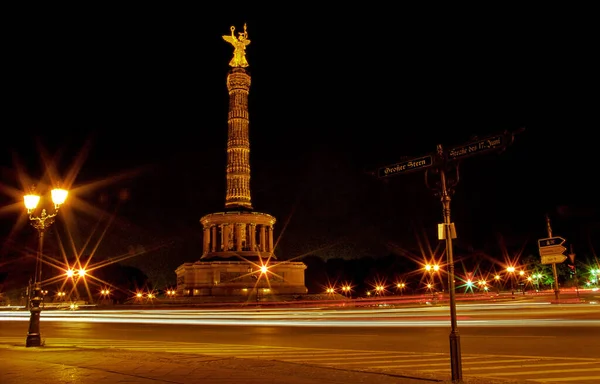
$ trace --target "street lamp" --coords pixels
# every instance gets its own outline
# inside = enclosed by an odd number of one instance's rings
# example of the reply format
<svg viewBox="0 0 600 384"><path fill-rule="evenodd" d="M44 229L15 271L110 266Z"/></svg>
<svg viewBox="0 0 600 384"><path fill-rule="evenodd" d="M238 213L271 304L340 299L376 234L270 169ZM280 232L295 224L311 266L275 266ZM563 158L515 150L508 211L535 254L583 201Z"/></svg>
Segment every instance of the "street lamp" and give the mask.
<svg viewBox="0 0 600 384"><path fill-rule="evenodd" d="M403 281L402 283L397 283L397 289L400 290L400 294L402 297L403 293L404 289L405 289L406 285Z"/></svg>
<svg viewBox="0 0 600 384"><path fill-rule="evenodd" d="M520 280L519 285L521 289L522 294L525 295L525 281L524 283L523 278L525 277L525 273L522 269L520 272L519 270L519 274L522 279Z"/></svg>
<svg viewBox="0 0 600 384"><path fill-rule="evenodd" d="M34 278L34 286L30 300L30 319L29 328L26 341L26 347L38 347L42 345L41 341L40 326L41 303L43 302L43 295L41 287L42 265L42 259L44 232L54 223L54 219L57 215L60 207L65 201L69 191L62 189L53 189L51 192L51 197L54 204L54 213L48 214L46 209L42 209L40 216L34 216L34 212L40 201L40 196L33 193L24 196L24 204L27 210L31 224L38 232L38 249L36 257L36 262Z"/></svg>
<svg viewBox="0 0 600 384"><path fill-rule="evenodd" d="M259 267L258 271L255 272L252 267L248 267L248 272L251 274L252 278L256 279L255 289L256 293L256 301L257 305L259 301L260 300L259 293L259 283L261 279L262 276L267 274L269 269L269 266L264 264Z"/></svg>
<svg viewBox="0 0 600 384"><path fill-rule="evenodd" d="M343 287L342 285L342 290L344 293L346 297L348 297L350 293L351 289L351 286L349 285L344 285Z"/></svg>
<svg viewBox="0 0 600 384"><path fill-rule="evenodd" d="M500 287L499 282L501 278L502 277L498 274L497 273L494 277L497 293L499 296L500 292Z"/></svg>
<svg viewBox="0 0 600 384"><path fill-rule="evenodd" d="M434 274L439 274L440 272L440 266L437 264L426 264L424 268L426 272L430 273L430 281L434 281L435 279ZM441 292L442 291L443 293L444 289L444 284L442 279L440 277L440 282L442 286Z"/></svg>
<svg viewBox="0 0 600 384"><path fill-rule="evenodd" d="M514 299L515 294L514 289L514 276L515 268L514 266L510 266L506 269L509 274L510 274L511 286L511 291L513 299Z"/></svg>

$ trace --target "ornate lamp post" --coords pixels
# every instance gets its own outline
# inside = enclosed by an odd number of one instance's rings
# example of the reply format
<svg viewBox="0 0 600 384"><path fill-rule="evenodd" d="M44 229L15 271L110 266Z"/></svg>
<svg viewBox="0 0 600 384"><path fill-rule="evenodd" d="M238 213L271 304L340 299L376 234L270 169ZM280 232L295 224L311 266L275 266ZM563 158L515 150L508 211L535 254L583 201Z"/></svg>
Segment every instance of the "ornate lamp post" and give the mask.
<svg viewBox="0 0 600 384"><path fill-rule="evenodd" d="M51 194L52 200L54 204L54 213L48 214L46 209L42 209L40 216L34 216L34 212L38 205L40 200L40 196L33 193L24 196L24 202L30 220L33 227L38 230L38 247L34 278L34 286L30 298L30 319L29 328L26 341L26 347L38 347L42 345L41 341L40 326L41 303L43 302L43 293L41 287L43 243L45 229L46 230L52 225L60 207L67 198L68 191L63 189L52 189Z"/></svg>

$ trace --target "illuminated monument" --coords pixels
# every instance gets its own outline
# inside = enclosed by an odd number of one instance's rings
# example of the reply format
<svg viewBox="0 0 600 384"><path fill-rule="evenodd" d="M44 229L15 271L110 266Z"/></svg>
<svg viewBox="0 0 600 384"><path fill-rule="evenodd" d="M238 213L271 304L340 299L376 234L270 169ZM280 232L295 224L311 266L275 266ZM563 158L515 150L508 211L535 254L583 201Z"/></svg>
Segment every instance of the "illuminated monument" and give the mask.
<svg viewBox="0 0 600 384"><path fill-rule="evenodd" d="M184 263L176 269L177 279L177 292L179 296L229 296L266 297L270 295L301 294L307 293L304 276L305 264L300 262L275 261L274 226L276 219L268 214L253 211L251 200L249 155L250 151L248 99L251 77L245 69L248 65L245 54L245 50L250 41L244 24L244 31L235 36L235 28L231 26L231 34L222 37L234 47L234 53L229 65L232 67L227 76L227 86L229 94L225 211L206 215L200 219L203 229L203 251L199 261L192 263Z"/></svg>

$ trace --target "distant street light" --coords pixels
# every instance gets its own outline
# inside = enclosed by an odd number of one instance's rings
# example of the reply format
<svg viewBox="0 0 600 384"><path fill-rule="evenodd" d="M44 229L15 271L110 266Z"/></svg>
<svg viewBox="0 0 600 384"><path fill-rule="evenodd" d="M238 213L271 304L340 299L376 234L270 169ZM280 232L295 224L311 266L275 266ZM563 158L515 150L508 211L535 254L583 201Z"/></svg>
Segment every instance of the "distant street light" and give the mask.
<svg viewBox="0 0 600 384"><path fill-rule="evenodd" d="M510 274L511 288L511 293L514 300L515 291L514 293L514 276L515 268L514 266L510 266L506 269L509 274Z"/></svg>
<svg viewBox="0 0 600 384"><path fill-rule="evenodd" d="M397 285L397 289L400 290L400 294L402 297L403 293L403 292L406 286L406 284L402 282L403 283L398 283Z"/></svg>
<svg viewBox="0 0 600 384"><path fill-rule="evenodd" d="M350 293L351 289L351 286L349 285L344 285L343 287L342 285L342 290L344 293L346 297L348 297Z"/></svg>
<svg viewBox="0 0 600 384"><path fill-rule="evenodd" d="M267 274L269 269L269 265L261 265L258 270L258 274L254 271L252 267L248 267L248 271L252 277L252 278L256 279L255 289L256 295L256 301L257 305L260 300L259 291L259 282L262 276Z"/></svg>
<svg viewBox="0 0 600 384"><path fill-rule="evenodd" d="M51 197L54 204L54 213L48 214L45 208L41 211L40 216L35 216L34 213L40 201L40 196L32 192L24 196L24 204L27 210L31 224L38 232L38 249L36 257L36 262L34 278L34 287L31 294L30 301L30 319L29 328L26 341L26 347L38 347L42 345L40 330L40 324L41 304L43 301L43 292L41 288L43 242L45 230L49 228L54 222L54 220L58 213L60 207L65 201L69 191L62 189L53 189L51 192Z"/></svg>

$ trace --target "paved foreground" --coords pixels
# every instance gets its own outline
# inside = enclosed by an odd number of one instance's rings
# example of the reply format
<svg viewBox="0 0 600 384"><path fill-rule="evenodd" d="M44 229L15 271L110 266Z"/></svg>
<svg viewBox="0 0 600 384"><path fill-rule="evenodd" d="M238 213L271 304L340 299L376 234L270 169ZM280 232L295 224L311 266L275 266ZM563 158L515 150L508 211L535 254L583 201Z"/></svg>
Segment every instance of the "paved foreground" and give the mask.
<svg viewBox="0 0 600 384"><path fill-rule="evenodd" d="M359 383L380 384L412 384L451 383L450 377L436 377L411 373L404 375L394 375L335 369L275 361L199 355L129 351L113 349L91 349L72 347L50 347L26 348L22 345L0 344L0 384L57 384L61 383L78 384L161 383L180 384L196 383L209 384L279 384L355 384ZM479 379L469 377L464 380L464 384L489 384L528 383L523 381Z"/></svg>

